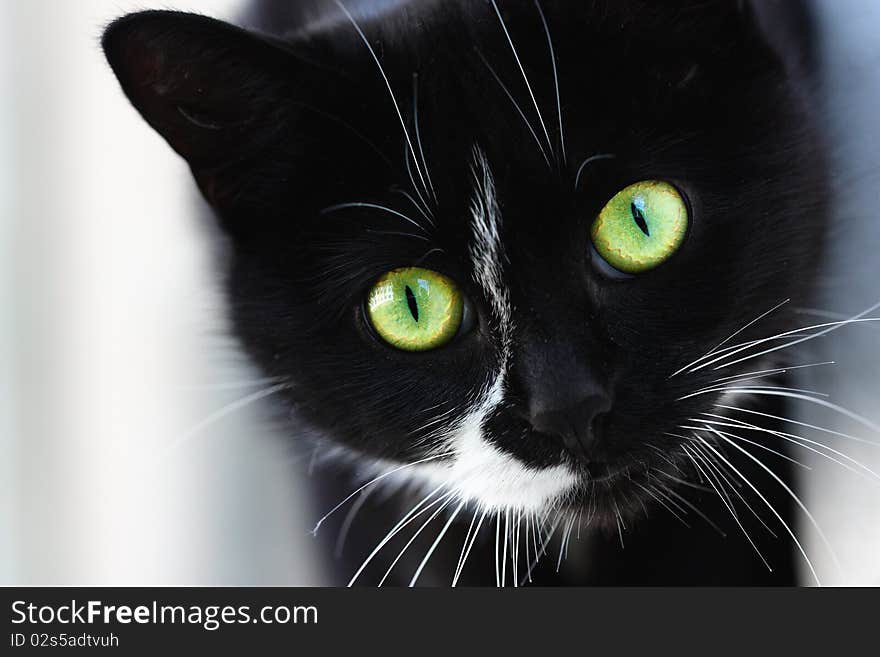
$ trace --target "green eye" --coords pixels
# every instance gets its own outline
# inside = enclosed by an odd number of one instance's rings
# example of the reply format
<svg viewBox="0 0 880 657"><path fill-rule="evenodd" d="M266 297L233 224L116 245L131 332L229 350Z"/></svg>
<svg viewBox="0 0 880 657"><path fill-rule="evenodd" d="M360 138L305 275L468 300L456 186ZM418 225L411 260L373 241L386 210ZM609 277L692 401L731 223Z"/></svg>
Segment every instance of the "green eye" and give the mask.
<svg viewBox="0 0 880 657"><path fill-rule="evenodd" d="M642 181L631 185L619 192L608 202L594 222L591 229L591 238L596 251L613 268L628 274L638 274L657 267L673 255L680 247L686 235L689 222L687 207L680 193L671 184L661 181Z"/></svg>
<svg viewBox="0 0 880 657"><path fill-rule="evenodd" d="M378 335L386 342L396 348L407 351L426 351L440 347L451 341L457 334L462 324L465 303L463 295L452 280L436 272L419 268L400 268L387 273L378 280L369 293L366 305L368 319Z"/></svg>

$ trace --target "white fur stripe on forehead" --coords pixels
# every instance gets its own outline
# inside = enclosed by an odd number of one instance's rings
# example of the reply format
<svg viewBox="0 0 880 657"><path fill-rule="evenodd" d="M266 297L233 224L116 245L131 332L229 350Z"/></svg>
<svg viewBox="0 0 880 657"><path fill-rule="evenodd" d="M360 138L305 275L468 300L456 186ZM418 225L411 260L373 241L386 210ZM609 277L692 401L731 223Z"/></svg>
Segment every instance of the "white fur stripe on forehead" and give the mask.
<svg viewBox="0 0 880 657"><path fill-rule="evenodd" d="M479 147L475 147L473 170L475 182L474 198L471 206L473 239L470 250L474 279L483 289L500 329L502 339L505 345L509 338L512 318L509 295L503 281L503 271L504 253L501 238L501 217L497 201L494 182L490 167L484 153Z"/></svg>

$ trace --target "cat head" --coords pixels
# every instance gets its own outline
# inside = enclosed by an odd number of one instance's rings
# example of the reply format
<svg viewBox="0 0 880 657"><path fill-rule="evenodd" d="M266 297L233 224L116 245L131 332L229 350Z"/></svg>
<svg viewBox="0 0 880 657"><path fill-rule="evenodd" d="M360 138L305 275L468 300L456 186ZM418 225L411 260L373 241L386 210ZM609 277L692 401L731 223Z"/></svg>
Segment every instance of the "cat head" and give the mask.
<svg viewBox="0 0 880 657"><path fill-rule="evenodd" d="M108 27L102 44L125 93L151 126L184 158L232 244L228 296L236 332L260 368L287 383L284 404L343 451L403 473L493 509L593 508L623 512L641 499L646 479L686 458L684 430L698 414L712 411L730 377L765 368L765 357L744 358L779 343L736 346L789 328L781 311L749 323L789 298L808 296L823 237L826 196L820 148L796 74L798 61L776 43L745 3L728 1L651 4L643 2L410 2L369 20L330 0L324 13L285 39L251 32L198 15L149 11L124 17Z"/></svg>

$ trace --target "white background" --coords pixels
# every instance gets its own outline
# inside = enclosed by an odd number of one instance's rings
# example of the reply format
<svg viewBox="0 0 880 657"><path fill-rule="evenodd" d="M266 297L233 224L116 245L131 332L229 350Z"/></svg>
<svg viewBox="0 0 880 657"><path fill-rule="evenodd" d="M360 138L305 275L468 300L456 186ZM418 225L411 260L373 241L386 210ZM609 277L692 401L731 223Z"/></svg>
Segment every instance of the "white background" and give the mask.
<svg viewBox="0 0 880 657"><path fill-rule="evenodd" d="M114 1L1 0L0 66L7 68L2 90L0 200L4 205L2 230L3 396L0 477L0 583L177 584L301 584L321 581L309 555L315 541L307 533L313 514L299 507L288 451L263 426L257 408L243 409L190 436L192 427L249 391L203 389L203 385L254 378L226 342L209 241L196 217L197 198L186 166L144 123L123 97L99 49L99 33L111 18L145 6L143 2ZM171 5L233 19L238 2L175 2Z"/></svg>

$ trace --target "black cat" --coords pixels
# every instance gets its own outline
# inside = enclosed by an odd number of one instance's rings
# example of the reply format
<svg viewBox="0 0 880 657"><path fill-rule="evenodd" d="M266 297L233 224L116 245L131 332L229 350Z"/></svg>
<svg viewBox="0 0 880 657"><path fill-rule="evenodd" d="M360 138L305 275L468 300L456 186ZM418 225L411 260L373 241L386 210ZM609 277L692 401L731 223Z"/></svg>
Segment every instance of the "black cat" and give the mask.
<svg viewBox="0 0 880 657"><path fill-rule="evenodd" d="M811 93L814 46L808 13L801 2L594 0L470 0L381 3L262 2L252 18L260 33L183 12L145 12L124 17L107 28L102 45L123 89L144 117L186 161L232 244L227 293L236 333L259 367L286 384L276 397L290 417L291 440L316 442L341 467L314 474L321 501L339 501L352 490L353 474L379 478L357 503L361 514L334 572L339 583L462 583L791 584L803 554L792 528L796 504L777 417L785 416L783 371L799 333L785 301L808 299L823 249L829 200L824 151ZM340 510L325 523L332 540L342 520Z"/></svg>

